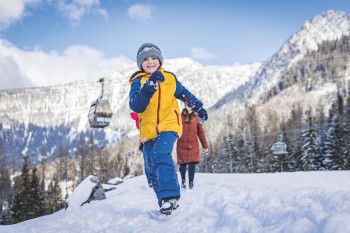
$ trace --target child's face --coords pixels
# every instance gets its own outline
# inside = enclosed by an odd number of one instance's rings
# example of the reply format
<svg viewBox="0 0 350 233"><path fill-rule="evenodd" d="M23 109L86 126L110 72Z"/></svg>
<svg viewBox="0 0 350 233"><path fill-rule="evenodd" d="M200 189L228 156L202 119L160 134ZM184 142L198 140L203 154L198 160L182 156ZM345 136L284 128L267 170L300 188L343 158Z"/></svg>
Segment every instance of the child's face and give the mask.
<svg viewBox="0 0 350 233"><path fill-rule="evenodd" d="M160 66L160 62L158 58L155 56L151 56L147 58L142 62L142 69L147 73L152 73L156 71L157 71Z"/></svg>

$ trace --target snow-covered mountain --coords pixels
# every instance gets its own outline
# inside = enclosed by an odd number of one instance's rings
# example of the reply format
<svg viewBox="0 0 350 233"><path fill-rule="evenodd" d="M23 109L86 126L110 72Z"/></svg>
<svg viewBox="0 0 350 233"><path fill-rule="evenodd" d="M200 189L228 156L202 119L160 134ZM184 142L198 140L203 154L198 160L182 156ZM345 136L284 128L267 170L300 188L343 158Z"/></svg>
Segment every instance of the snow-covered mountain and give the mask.
<svg viewBox="0 0 350 233"><path fill-rule="evenodd" d="M205 107L209 110L209 120L207 124L209 138L214 139L227 127L222 123L229 114L236 124L243 115L242 110L247 103L257 103L262 95L280 82L283 74L303 59L306 54L316 50L322 42L335 40L350 33L350 16L344 13L331 10L305 22L301 29L287 40L272 58L262 64L237 64L222 66L203 66L188 58L165 60L164 65L165 69L175 73L180 81L192 92L205 103ZM49 146L48 151L52 154L57 146L57 140L69 146L72 151L77 144L79 133L90 133L87 117L88 110L91 102L99 96L101 88L99 83L90 81L77 81L65 85L25 89L0 91L0 120L8 149L12 153L16 154L25 152L34 156L44 146ZM128 97L129 86L128 79L137 68L135 63L126 60L124 65L103 74L105 81L105 96L110 102L114 116L110 126L103 130L93 130L95 138L100 141L102 145L113 144L121 137L138 135L134 123L129 117ZM320 98L336 91L333 87L324 86L319 88L317 93ZM286 91L276 99L286 98ZM292 96L287 95L288 102ZM310 92L310 96L317 92ZM303 97L305 103L308 98ZM294 93L294 96L303 96ZM95 77L97 81L101 77Z"/></svg>
<svg viewBox="0 0 350 233"><path fill-rule="evenodd" d="M272 58L264 63L257 72L248 82L238 88L233 90L226 94L227 95L216 103L215 108L220 108L226 103L234 101L237 103L245 103L249 100L253 102L257 100L261 94L275 85L280 81L281 75L285 72L294 64L301 60L307 52L316 51L321 43L325 41L333 41L338 39L345 35L349 35L350 31L350 16L343 12L339 12L332 10L317 16L311 20L307 20L299 31L293 35L282 45L281 49L272 56Z"/></svg>
<svg viewBox="0 0 350 233"><path fill-rule="evenodd" d="M304 110L309 106L316 106L318 101L323 101L326 113L332 99L337 91L336 82L346 83L350 79L350 75L349 63L344 64L345 70L341 71L342 75L341 80L325 83L312 91L307 93L302 89L296 85L285 90L280 93L267 103L262 103L261 97L284 81L283 78L286 74L293 75L304 72L304 67L300 70L296 70L295 66L299 63L304 63L305 56L312 53L316 53L311 59L318 63L318 50L320 45L326 42L338 40L350 34L350 16L343 12L331 10L322 14L315 16L312 20L307 20L299 31L292 35L270 59L262 64L255 75L251 76L249 80L237 88L230 91L212 107L211 115L214 122L225 122L229 114L233 120L233 125L238 125L239 120L244 114L245 106L254 104L259 107L257 113L262 129L268 125L271 120L267 116L267 112L272 111L278 114L277 118L282 119L288 119L292 106L299 103ZM227 128L224 124L216 124L215 127L209 127L209 132L214 138L221 133ZM344 57L334 58L343 61ZM343 67L332 67L336 70ZM337 62L333 61L335 66L337 66ZM290 69L295 69L294 74ZM349 87L341 87L346 89Z"/></svg>

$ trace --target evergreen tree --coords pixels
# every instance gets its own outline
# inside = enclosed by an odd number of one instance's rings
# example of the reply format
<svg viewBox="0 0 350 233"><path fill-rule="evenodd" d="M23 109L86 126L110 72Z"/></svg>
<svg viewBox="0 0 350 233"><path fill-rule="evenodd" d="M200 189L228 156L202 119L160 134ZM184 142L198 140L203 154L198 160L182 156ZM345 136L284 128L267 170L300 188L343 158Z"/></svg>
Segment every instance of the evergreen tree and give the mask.
<svg viewBox="0 0 350 233"><path fill-rule="evenodd" d="M291 165L293 166L292 170L295 171L300 171L302 170L301 163L301 156L302 158L301 149L302 144L301 140L302 120L303 116L301 107L302 106L298 105L292 109L291 113L291 117L289 120L286 125L290 127L287 130L290 141L289 147L290 151L289 156L291 160Z"/></svg>
<svg viewBox="0 0 350 233"><path fill-rule="evenodd" d="M11 223L17 223L29 219L32 205L31 204L30 191L31 189L30 184L30 180L29 167L30 161L28 156L24 156L23 158L24 160L19 181L19 185L20 189L18 193L15 195L12 206L11 207Z"/></svg>
<svg viewBox="0 0 350 233"><path fill-rule="evenodd" d="M1 135L0 136L0 188L0 218L0 224L7 224L7 217L8 213L7 209L9 205L8 204L10 201L12 197L11 196L11 186L10 173L8 169L6 156L5 155L4 145L3 142Z"/></svg>
<svg viewBox="0 0 350 233"><path fill-rule="evenodd" d="M45 214L44 195L44 194L40 192L40 183L39 179L36 174L37 170L35 166L32 171L31 177L30 186L31 187L29 191L31 207L31 212L30 210L31 217L29 218L34 218L42 216Z"/></svg>
<svg viewBox="0 0 350 233"><path fill-rule="evenodd" d="M341 145L341 138L342 134L341 131L341 126L338 108L338 102L334 102L331 107L328 119L328 130L327 135L325 139L325 154L323 162L324 163L324 167L328 170L337 170L341 169L340 163Z"/></svg>
<svg viewBox="0 0 350 233"><path fill-rule="evenodd" d="M342 153L343 165L343 169L350 170L350 125L350 97L348 97L346 101L346 106L345 104L344 111L342 120L343 138L343 146Z"/></svg>
<svg viewBox="0 0 350 233"><path fill-rule="evenodd" d="M48 206L47 208L48 214L51 214L63 208L64 204L62 198L61 191L58 180L57 175L55 175L50 183L48 187Z"/></svg>
<svg viewBox="0 0 350 233"><path fill-rule="evenodd" d="M320 160L320 157L316 142L316 131L314 126L311 111L310 109L308 112L307 110L307 117L306 126L302 133L303 146L301 147L302 155L301 162L302 168L304 171L313 170L319 170L322 168L322 164Z"/></svg>

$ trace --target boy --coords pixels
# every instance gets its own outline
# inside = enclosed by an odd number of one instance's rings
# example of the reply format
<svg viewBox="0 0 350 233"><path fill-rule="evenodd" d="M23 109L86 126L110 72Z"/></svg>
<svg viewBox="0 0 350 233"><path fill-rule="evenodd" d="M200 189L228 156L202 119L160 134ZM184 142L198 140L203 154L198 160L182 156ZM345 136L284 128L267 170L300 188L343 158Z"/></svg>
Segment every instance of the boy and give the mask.
<svg viewBox="0 0 350 233"><path fill-rule="evenodd" d="M160 49L155 45L151 43L144 43L139 49L137 53L137 65L140 70L133 74L128 82L131 84L129 95L129 106L134 112L138 113L140 128L140 139L143 144L143 152L146 160L149 167L147 176L152 178L152 186L156 194L160 208L160 213L170 215L174 209L178 207L177 202L180 197L180 188L177 175L171 153L175 142L182 135L182 122L179 105L176 99L179 99L186 103L193 111L198 113L198 117L204 122L208 119L208 115L201 102L180 83L174 74L166 71L161 67L163 63L163 58Z"/></svg>

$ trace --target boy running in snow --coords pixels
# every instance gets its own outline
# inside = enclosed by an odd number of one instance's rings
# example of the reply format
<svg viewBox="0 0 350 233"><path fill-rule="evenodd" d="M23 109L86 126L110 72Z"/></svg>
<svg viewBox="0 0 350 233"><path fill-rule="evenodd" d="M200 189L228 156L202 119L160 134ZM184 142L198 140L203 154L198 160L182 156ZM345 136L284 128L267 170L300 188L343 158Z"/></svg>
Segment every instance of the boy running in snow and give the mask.
<svg viewBox="0 0 350 233"><path fill-rule="evenodd" d="M171 153L175 142L182 135L182 122L179 105L176 99L180 99L195 112L197 112L199 117L203 122L208 119L208 115L201 102L179 82L174 74L166 71L161 67L163 63L163 58L160 49L155 45L151 43L144 43L139 49L137 53L137 64L140 71L135 72L131 77L129 81L131 85L129 96L129 106L134 112L138 113L140 128L140 139L143 144L143 152L149 168L145 172L151 173L146 175L152 179L152 186L156 194L161 213L167 215L171 214L172 210L178 207L177 202L180 197L180 188L177 175Z"/></svg>

